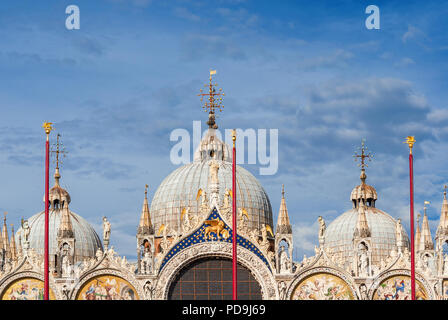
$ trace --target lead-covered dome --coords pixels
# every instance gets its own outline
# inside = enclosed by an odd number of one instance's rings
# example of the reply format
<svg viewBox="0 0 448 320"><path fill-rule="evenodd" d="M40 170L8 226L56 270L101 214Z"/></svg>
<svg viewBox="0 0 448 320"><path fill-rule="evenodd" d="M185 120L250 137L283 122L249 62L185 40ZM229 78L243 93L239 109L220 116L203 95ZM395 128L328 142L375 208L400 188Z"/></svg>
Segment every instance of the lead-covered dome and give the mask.
<svg viewBox="0 0 448 320"><path fill-rule="evenodd" d="M382 259L386 259L394 248L396 248L396 220L385 212L377 208L367 206L365 209L365 216L371 233L372 255L372 265L379 265ZM325 232L325 247L329 248L347 263L351 263L353 256L353 243L354 235L358 220L358 208L354 208L345 212L330 223ZM408 236L403 233L404 242L408 244Z"/></svg>
<svg viewBox="0 0 448 320"><path fill-rule="evenodd" d="M102 245L99 237L91 225L83 218L79 215L69 210L68 206L71 200L69 193L59 185L60 176L58 166L54 174L55 184L49 191L49 248L50 262L54 262L54 258L57 252L58 240L57 235L60 227L63 214L68 212L75 241L74 263L79 262L87 258L94 257L97 249L102 249ZM43 255L44 251L45 215L45 211L43 211L27 219L30 228L29 241L29 247L35 250L36 253ZM19 228L15 236L17 243L21 243L22 228Z"/></svg>
<svg viewBox="0 0 448 320"><path fill-rule="evenodd" d="M75 262L81 261L87 258L94 257L97 249L102 249L102 245L99 237L91 225L83 218L79 215L69 210L70 218L73 230L75 241ZM39 254L44 254L44 239L45 217L45 212L43 211L29 218L28 221L30 229L29 242L30 240L30 248L32 248ZM63 209L53 209L49 211L49 252L51 261L57 251L57 233L60 225ZM16 234L16 240L18 243L21 233L21 227Z"/></svg>
<svg viewBox="0 0 448 320"><path fill-rule="evenodd" d="M370 239L370 248L372 255L372 265L378 265L389 256L392 250L397 248L396 230L397 221L387 213L377 208L375 204L378 197L374 187L366 184L366 179L365 168L363 167L360 174L361 184L355 187L351 193L351 200L353 204L353 208L344 213L331 222L325 232L325 238L324 247L330 248L339 260L344 262L347 267L353 260L354 242L355 237L365 237ZM409 247L409 242L407 234L401 229L405 247Z"/></svg>
<svg viewBox="0 0 448 320"><path fill-rule="evenodd" d="M219 166L218 174L219 186L219 197L223 200L225 191L232 188L232 166L229 146L220 140L217 136L214 128L210 128L197 149L195 153L193 162L178 168L165 178L155 192L151 205L151 216L154 226L154 230L158 230L162 224L167 225L171 228L180 228L180 214L183 207L190 207L190 213L194 214L199 213L200 201L195 200L199 189L208 191L209 181L209 161L215 161ZM236 169L237 201L237 207L247 209L249 216L248 227L261 229L263 224L273 225L272 210L268 196L258 180L248 171L238 165Z"/></svg>

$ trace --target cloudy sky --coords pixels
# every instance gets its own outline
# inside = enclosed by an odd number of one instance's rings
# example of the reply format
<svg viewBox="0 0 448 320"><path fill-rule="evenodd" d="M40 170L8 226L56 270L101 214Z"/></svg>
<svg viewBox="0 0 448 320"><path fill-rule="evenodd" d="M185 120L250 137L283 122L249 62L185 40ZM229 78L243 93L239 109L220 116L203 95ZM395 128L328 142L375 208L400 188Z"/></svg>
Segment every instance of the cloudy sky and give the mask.
<svg viewBox="0 0 448 320"><path fill-rule="evenodd" d="M379 195L377 207L408 223L408 148L403 142L406 136L415 134L415 208L421 210L424 200L432 201L428 213L433 235L439 218L443 186L448 180L447 156L448 120L448 33L448 4L440 1L341 1L179 0L165 1L147 0L59 1L2 0L0 6L0 210L9 212L8 221L18 226L20 220L43 210L44 165L44 133L41 127L44 120L53 121L69 153L62 167L62 184L72 195L71 209L86 218L101 233L101 216L106 215L112 223L112 243L120 254L135 259L135 234L140 214L145 184L149 184L151 199L159 183L177 166L170 163L170 151L174 144L169 138L171 131L181 127L191 132L194 120L206 121L206 116L196 95L206 81L210 68L218 70L216 80L226 93L224 111L217 120L221 128L279 129L279 171L273 176L259 176L260 163L244 166L260 180L270 197L276 222L283 182L286 187L287 203L294 230L297 257L311 253L317 241L317 216L322 215L328 223L351 206L349 199L352 188L359 183L359 170L352 158L363 137L375 158L367 170L368 182L376 187ZM67 31L65 8L73 3L80 7L81 29ZM367 30L365 8L373 3L380 8L381 30Z"/></svg>

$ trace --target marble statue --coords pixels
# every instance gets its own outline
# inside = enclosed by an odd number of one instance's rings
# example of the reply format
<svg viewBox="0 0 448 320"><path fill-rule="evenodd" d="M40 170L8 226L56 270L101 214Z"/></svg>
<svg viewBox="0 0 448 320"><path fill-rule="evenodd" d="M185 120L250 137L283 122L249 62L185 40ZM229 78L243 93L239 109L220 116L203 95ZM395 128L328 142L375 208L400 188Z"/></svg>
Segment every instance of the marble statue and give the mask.
<svg viewBox="0 0 448 320"><path fill-rule="evenodd" d="M285 282L283 281L281 281L278 285L279 294L280 298L280 300L285 300L286 296L286 292L287 286Z"/></svg>
<svg viewBox="0 0 448 320"><path fill-rule="evenodd" d="M288 273L290 268L288 255L285 249L286 248L282 246L281 248L279 260L280 268L280 273Z"/></svg>
<svg viewBox="0 0 448 320"><path fill-rule="evenodd" d="M62 276L64 277L68 277L71 275L72 271L70 260L69 256L68 255L64 255L62 258Z"/></svg>
<svg viewBox="0 0 448 320"><path fill-rule="evenodd" d="M105 244L107 246L109 242L110 238L111 229L111 225L109 221L108 221L106 217L103 217L103 241Z"/></svg>
<svg viewBox="0 0 448 320"><path fill-rule="evenodd" d="M151 254L147 251L145 251L144 256L141 262L141 269L143 274L149 274L151 273L152 263L152 259Z"/></svg>
<svg viewBox="0 0 448 320"><path fill-rule="evenodd" d="M324 219L320 216L318 217L319 227L319 237L318 235L319 240L319 244L322 246L324 243L325 237L324 237L326 229L326 225Z"/></svg>
<svg viewBox="0 0 448 320"><path fill-rule="evenodd" d="M30 248L29 247L29 240L30 230L31 232L29 225L28 220L24 220L22 223L21 242L23 244L23 248L26 249Z"/></svg>
<svg viewBox="0 0 448 320"><path fill-rule="evenodd" d="M214 184L218 184L219 183L218 176L219 165L218 162L214 161L211 161L209 164L209 171L210 183Z"/></svg>
<svg viewBox="0 0 448 320"><path fill-rule="evenodd" d="M358 267L359 275L362 276L368 276L369 274L369 264L368 249L364 243L360 243L359 246L359 258Z"/></svg>
<svg viewBox="0 0 448 320"><path fill-rule="evenodd" d="M401 251L401 247L403 246L403 227L401 223L401 219L397 219L396 225L396 229L395 231L397 247L399 248L399 251Z"/></svg>
<svg viewBox="0 0 448 320"><path fill-rule="evenodd" d="M443 273L443 275L446 275L444 276L448 275L448 254L445 254L444 257Z"/></svg>

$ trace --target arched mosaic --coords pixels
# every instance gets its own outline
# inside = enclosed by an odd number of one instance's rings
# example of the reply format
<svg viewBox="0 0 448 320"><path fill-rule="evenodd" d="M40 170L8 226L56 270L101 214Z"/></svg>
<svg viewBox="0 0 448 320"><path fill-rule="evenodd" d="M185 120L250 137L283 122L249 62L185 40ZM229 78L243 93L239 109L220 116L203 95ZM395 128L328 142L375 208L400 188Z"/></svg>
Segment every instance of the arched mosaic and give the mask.
<svg viewBox="0 0 448 320"><path fill-rule="evenodd" d="M294 290L291 299L294 300L354 300L355 298L351 288L344 280L330 273L314 273L300 281Z"/></svg>
<svg viewBox="0 0 448 320"><path fill-rule="evenodd" d="M411 278L406 275L396 275L383 280L375 291L373 296L373 300L411 300ZM429 299L427 291L423 285L420 281L416 280L416 300L427 300Z"/></svg>
<svg viewBox="0 0 448 320"><path fill-rule="evenodd" d="M43 300L44 294L44 283L42 280L30 277L26 277L24 278L20 278L10 283L7 287L3 292L1 296L1 300ZM49 294L50 300L56 300L53 290L50 289Z"/></svg>
<svg viewBox="0 0 448 320"><path fill-rule="evenodd" d="M138 294L135 288L127 281L120 277L113 275L99 275L89 280L83 284L76 297L76 300L138 300L139 298Z"/></svg>

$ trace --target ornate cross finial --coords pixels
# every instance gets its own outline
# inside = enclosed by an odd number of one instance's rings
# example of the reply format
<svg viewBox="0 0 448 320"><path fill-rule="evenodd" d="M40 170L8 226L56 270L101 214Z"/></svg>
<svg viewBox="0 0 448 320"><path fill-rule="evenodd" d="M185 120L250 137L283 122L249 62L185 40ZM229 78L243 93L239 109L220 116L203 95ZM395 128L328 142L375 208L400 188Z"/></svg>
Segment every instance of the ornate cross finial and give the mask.
<svg viewBox="0 0 448 320"><path fill-rule="evenodd" d="M147 183L145 186L145 198L147 196L148 188L149 187Z"/></svg>
<svg viewBox="0 0 448 320"><path fill-rule="evenodd" d="M282 184L282 196L283 198L285 193L284 188L284 184Z"/></svg>
<svg viewBox="0 0 448 320"><path fill-rule="evenodd" d="M446 196L448 186L446 185L444 185L444 195Z"/></svg>
<svg viewBox="0 0 448 320"><path fill-rule="evenodd" d="M365 139L362 139L362 144L360 148L361 154L357 154L359 153L355 151L355 155L353 156L355 159L356 162L359 157L361 159L361 163L357 165L360 166L363 171L368 165L365 161L365 159L369 159L367 160L370 161L373 159L373 154L369 152L370 153L366 154L368 148L365 145Z"/></svg>
<svg viewBox="0 0 448 320"><path fill-rule="evenodd" d="M200 89L200 94L197 95L201 97L201 102L203 102L205 96L209 96L205 100L203 107L204 110L209 112L209 119L208 123L210 128L217 128L215 124L214 117L216 107L221 112L224 107L222 103L222 98L225 94L222 92L222 88L219 88L218 93L215 88L216 85L217 87L217 83L212 84L212 75L216 74L216 70L210 70L209 84L205 84L205 87L208 87L208 93L203 93L203 89Z"/></svg>
<svg viewBox="0 0 448 320"><path fill-rule="evenodd" d="M57 140L53 147L51 151L51 153L55 155L55 159L54 161L56 164L56 169L59 169L59 164L62 164L62 158L65 157L68 152L66 151L63 145L60 141L60 136L61 136L58 132L57 136ZM60 156L61 154L61 158Z"/></svg>
<svg viewBox="0 0 448 320"><path fill-rule="evenodd" d="M4 214L4 222L6 225L6 217L8 213L5 211Z"/></svg>

